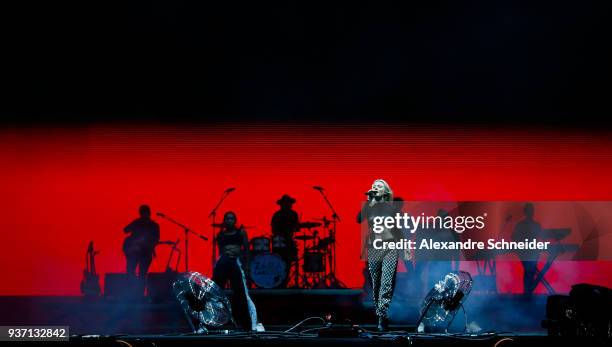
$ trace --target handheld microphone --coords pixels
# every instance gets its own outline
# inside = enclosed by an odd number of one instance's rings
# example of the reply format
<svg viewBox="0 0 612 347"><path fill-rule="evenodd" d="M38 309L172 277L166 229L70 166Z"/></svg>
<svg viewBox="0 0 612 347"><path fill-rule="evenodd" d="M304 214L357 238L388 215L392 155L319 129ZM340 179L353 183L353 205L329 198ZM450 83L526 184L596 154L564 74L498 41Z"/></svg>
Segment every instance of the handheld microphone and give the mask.
<svg viewBox="0 0 612 347"><path fill-rule="evenodd" d="M237 188L232 187L227 189L226 188L225 193L229 193L235 190Z"/></svg>
<svg viewBox="0 0 612 347"><path fill-rule="evenodd" d="M323 191L324 189L323 187L317 186L313 186L312 188L319 191Z"/></svg>
<svg viewBox="0 0 612 347"><path fill-rule="evenodd" d="M365 194L367 197L368 201L370 201L375 200L379 202L383 200L383 197L385 197L389 195L388 193L383 193L383 195L379 195L378 196L377 191L371 190L365 193Z"/></svg>

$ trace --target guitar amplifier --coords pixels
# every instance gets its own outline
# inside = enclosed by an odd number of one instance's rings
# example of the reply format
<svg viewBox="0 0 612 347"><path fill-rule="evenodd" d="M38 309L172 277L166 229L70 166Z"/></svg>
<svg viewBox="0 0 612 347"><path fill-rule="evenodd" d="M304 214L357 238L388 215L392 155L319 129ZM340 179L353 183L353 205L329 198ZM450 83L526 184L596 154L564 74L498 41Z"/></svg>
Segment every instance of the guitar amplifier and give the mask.
<svg viewBox="0 0 612 347"><path fill-rule="evenodd" d="M144 291L143 283L136 278L129 276L124 273L108 273L105 275L104 288L104 297L119 298L143 297Z"/></svg>
<svg viewBox="0 0 612 347"><path fill-rule="evenodd" d="M171 300L174 298L172 284L176 279L179 273L172 271L162 272L149 273L147 276L147 296L155 301L160 301Z"/></svg>

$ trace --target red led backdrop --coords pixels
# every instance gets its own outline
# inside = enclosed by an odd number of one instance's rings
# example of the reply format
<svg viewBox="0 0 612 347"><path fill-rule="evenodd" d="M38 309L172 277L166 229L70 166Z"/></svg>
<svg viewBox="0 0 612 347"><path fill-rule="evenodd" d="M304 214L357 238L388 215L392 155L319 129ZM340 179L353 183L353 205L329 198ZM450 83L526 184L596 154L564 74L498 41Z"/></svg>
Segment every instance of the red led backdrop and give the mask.
<svg viewBox="0 0 612 347"><path fill-rule="evenodd" d="M342 219L338 227L338 276L350 287L360 286L362 264L359 259L359 228L354 218L364 194L374 178L385 178L403 199L434 200L612 200L612 139L609 132L504 128L426 126L317 124L250 124L242 123L189 126L160 124L99 125L68 128L6 128L0 132L0 159L4 166L0 174L0 225L2 236L0 295L78 295L86 243L93 239L101 252L97 259L98 272L103 273L124 271L124 259L121 252L124 226L136 217L138 204L149 203L154 211L161 211L210 236L208 214L225 188L236 187L220 211L235 210L241 223L256 227L249 230L250 236L269 233L269 221L277 206L274 202L285 192L298 199L294 207L304 220L329 216L330 212L313 185L323 186ZM559 291L566 291L572 283L582 281L611 286L612 268L609 262L559 263L550 270L547 278ZM210 273L211 244L192 237L190 245L190 269ZM503 292L521 291L521 267L514 263L498 264L498 284ZM160 220L162 239L173 240L182 236L179 229L165 221ZM152 270L163 271L168 250L160 246Z"/></svg>

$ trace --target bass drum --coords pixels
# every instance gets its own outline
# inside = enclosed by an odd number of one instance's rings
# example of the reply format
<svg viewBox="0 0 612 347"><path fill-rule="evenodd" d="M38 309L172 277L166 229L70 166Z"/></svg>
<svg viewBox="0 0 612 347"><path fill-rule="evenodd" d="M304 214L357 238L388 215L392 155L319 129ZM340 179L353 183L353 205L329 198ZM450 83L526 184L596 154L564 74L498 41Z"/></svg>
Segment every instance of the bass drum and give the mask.
<svg viewBox="0 0 612 347"><path fill-rule="evenodd" d="M284 260L278 254L261 254L254 257L249 264L249 275L253 283L259 288L277 288L282 285L287 277L287 266Z"/></svg>

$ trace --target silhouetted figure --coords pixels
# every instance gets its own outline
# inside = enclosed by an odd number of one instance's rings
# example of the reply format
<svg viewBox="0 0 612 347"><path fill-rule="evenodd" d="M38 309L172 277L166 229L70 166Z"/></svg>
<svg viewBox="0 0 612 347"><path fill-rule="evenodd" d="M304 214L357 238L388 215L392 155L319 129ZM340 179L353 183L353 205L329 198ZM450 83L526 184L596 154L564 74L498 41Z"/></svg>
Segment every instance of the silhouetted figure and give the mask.
<svg viewBox="0 0 612 347"><path fill-rule="evenodd" d="M365 220L368 224L368 239L366 243L368 247L367 261L369 273L371 277L372 293L375 308L378 319L378 331L384 331L388 330L389 318L388 312L394 290L399 252L394 249L374 249L373 244L374 240L379 239L383 242L397 240L396 230L389 230L387 229L380 233L374 233L373 228L374 223L373 221L374 217L395 216L398 210L393 203L393 193L387 182L381 179L377 179L373 183L368 195L368 203L365 204L357 216L357 222L361 223Z"/></svg>
<svg viewBox="0 0 612 347"><path fill-rule="evenodd" d="M291 262L295 260L297 255L297 249L295 244L293 241L293 236L295 232L299 231L299 217L297 212L292 209L293 205L296 201L295 199L286 194L285 193L276 203L281 207L272 215L271 225L273 240L274 252L277 253L288 262ZM284 247L278 247L278 245L284 245Z"/></svg>
<svg viewBox="0 0 612 347"><path fill-rule="evenodd" d="M140 217L133 221L124 228L124 232L131 234L124 240L123 249L126 259L126 270L128 275L136 277L136 267L138 267L139 278L144 281L153 257L155 248L160 238L160 230L159 225L155 221L151 220L151 211L149 205L141 205L139 208Z"/></svg>
<svg viewBox="0 0 612 347"><path fill-rule="evenodd" d="M248 267L249 251L249 242L247 232L241 227L236 227L237 218L234 212L229 211L224 214L224 227L217 236L216 240L220 255L215 265L213 273L213 281L223 288L229 280L233 294L231 298L234 318L237 324L245 330L256 330L257 326L257 315L255 306L249 295L247 285L244 269Z"/></svg>
<svg viewBox="0 0 612 347"><path fill-rule="evenodd" d="M525 218L516 225L512 234L512 241L523 241L526 239L537 239L541 232L541 226L534 218L535 209L533 203L527 203L524 207ZM537 271L537 261L540 254L538 250L518 250L517 253L521 261L524 270L523 281L524 294L531 295L537 285L536 279Z"/></svg>

